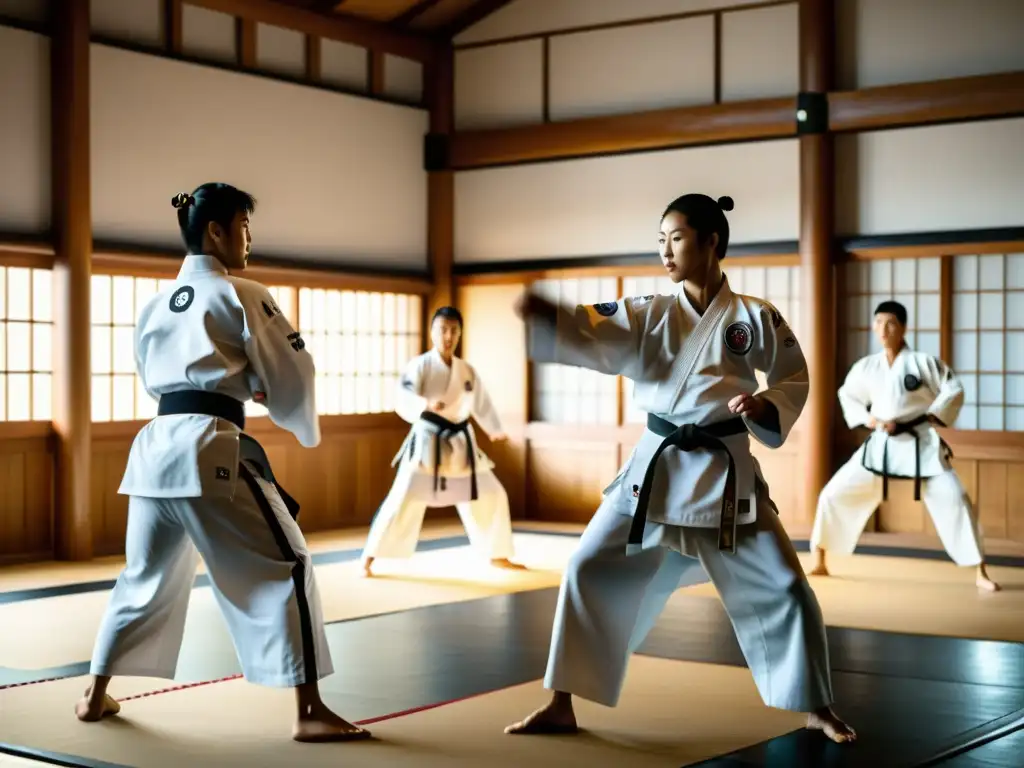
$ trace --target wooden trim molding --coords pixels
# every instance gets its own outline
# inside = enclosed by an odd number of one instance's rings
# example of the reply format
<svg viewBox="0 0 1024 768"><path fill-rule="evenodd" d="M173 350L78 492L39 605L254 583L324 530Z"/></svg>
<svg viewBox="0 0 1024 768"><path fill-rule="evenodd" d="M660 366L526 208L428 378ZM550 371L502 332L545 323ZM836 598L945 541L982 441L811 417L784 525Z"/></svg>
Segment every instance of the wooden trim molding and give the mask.
<svg viewBox="0 0 1024 768"><path fill-rule="evenodd" d="M829 129L834 132L859 131L1012 116L1024 114L1024 71L989 75L946 79L937 81L868 88L850 92L829 93Z"/></svg>
<svg viewBox="0 0 1024 768"><path fill-rule="evenodd" d="M711 143L738 142L795 136L796 98L780 98L656 110L630 114L587 118L500 129L490 129L455 132L452 136L450 161L453 169L462 170L511 164L676 148Z"/></svg>
<svg viewBox="0 0 1024 768"><path fill-rule="evenodd" d="M164 0L164 41L167 51L173 54L181 54L183 46L183 0Z"/></svg>
<svg viewBox="0 0 1024 768"><path fill-rule="evenodd" d="M756 100L667 109L504 128L455 132L452 137L451 166L457 170L642 151L660 150L714 143L730 143L784 138L796 136L796 97ZM850 92L828 92L830 132L848 132L1024 115L1024 72L962 78L864 89Z"/></svg>
<svg viewBox="0 0 1024 768"><path fill-rule="evenodd" d="M53 269L55 254L53 246L48 243L42 243L7 241L0 239L0 266L7 267L24 267L48 269Z"/></svg>
<svg viewBox="0 0 1024 768"><path fill-rule="evenodd" d="M188 0L189 4L206 8L249 20L255 23L263 23L294 30L307 34L349 43L392 54L425 63L433 58L438 44L429 37L395 29L387 25L355 18L350 16L321 14L270 0Z"/></svg>
<svg viewBox="0 0 1024 768"><path fill-rule="evenodd" d="M844 259L860 260L867 259L932 258L938 256L995 254L1015 253L1024 250L1024 227L919 233L849 238L841 241L840 245Z"/></svg>

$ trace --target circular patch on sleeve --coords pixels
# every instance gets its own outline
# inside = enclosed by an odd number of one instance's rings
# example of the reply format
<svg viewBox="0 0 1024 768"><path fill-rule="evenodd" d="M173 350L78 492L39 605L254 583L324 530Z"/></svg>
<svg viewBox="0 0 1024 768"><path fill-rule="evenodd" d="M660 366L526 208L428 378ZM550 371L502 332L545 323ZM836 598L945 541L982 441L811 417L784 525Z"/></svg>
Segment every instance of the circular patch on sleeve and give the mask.
<svg viewBox="0 0 1024 768"><path fill-rule="evenodd" d="M594 310L601 316L609 317L614 315L617 311L618 307L618 302L606 302L593 305Z"/></svg>
<svg viewBox="0 0 1024 768"><path fill-rule="evenodd" d="M194 291L192 287L187 285L180 288L172 294L169 303L169 307L172 312L179 313L185 312L191 305L194 299Z"/></svg>
<svg viewBox="0 0 1024 768"><path fill-rule="evenodd" d="M727 327L724 336L725 343L728 349L735 354L744 355L748 353L752 347L753 341L753 329L747 322L735 322Z"/></svg>
<svg viewBox="0 0 1024 768"><path fill-rule="evenodd" d="M912 392L917 390L921 385L921 380L916 376L912 374L907 374L904 378L904 385L906 390Z"/></svg>

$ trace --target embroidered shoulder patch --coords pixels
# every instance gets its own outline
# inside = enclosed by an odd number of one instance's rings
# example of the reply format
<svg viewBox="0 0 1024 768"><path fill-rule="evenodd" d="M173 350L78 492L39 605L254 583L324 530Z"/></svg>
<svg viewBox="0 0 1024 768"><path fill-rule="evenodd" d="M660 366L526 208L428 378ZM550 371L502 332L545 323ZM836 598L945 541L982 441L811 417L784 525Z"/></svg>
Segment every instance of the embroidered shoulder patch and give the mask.
<svg viewBox="0 0 1024 768"><path fill-rule="evenodd" d="M473 385L472 381L468 380L464 383L464 388L466 392L471 392L473 389Z"/></svg>
<svg viewBox="0 0 1024 768"><path fill-rule="evenodd" d="M731 324L726 328L724 336L725 343L728 349L735 354L740 355L744 355L748 353L752 347L753 343L753 329L748 323L739 321Z"/></svg>
<svg viewBox="0 0 1024 768"><path fill-rule="evenodd" d="M916 376L912 374L907 374L904 378L904 386L906 390L912 392L917 390L921 385L921 380Z"/></svg>
<svg viewBox="0 0 1024 768"><path fill-rule="evenodd" d="M185 285L174 292L170 298L169 307L172 312L179 313L185 312L191 305L194 299L194 289L190 286Z"/></svg>
<svg viewBox="0 0 1024 768"><path fill-rule="evenodd" d="M602 303L598 303L593 305L594 310L601 316L610 317L616 313L618 308L618 302L604 302Z"/></svg>
<svg viewBox="0 0 1024 768"><path fill-rule="evenodd" d="M272 302L264 301L261 302L264 313L266 314L268 318L272 318L276 315L280 313L280 309Z"/></svg>

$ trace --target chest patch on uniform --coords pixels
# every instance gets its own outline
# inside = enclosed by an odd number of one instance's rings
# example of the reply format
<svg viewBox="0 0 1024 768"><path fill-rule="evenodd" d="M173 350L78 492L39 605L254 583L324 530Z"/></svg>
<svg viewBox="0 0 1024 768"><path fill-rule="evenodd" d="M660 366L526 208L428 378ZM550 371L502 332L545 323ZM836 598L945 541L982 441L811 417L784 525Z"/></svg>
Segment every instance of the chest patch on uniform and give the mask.
<svg viewBox="0 0 1024 768"><path fill-rule="evenodd" d="M593 305L594 310L600 315L606 317L611 317L617 312L618 306L618 302L605 302L599 303Z"/></svg>
<svg viewBox="0 0 1024 768"><path fill-rule="evenodd" d="M473 386L472 381L468 380L464 383L464 388L466 392L470 392L473 390Z"/></svg>
<svg viewBox="0 0 1024 768"><path fill-rule="evenodd" d="M287 337L293 349L298 352L305 349L305 342L297 331L287 335Z"/></svg>
<svg viewBox="0 0 1024 768"><path fill-rule="evenodd" d="M169 307L172 312L179 313L185 312L191 305L194 299L194 289L190 286L185 285L180 288L172 294L169 303Z"/></svg>
<svg viewBox="0 0 1024 768"><path fill-rule="evenodd" d="M912 374L907 374L904 378L904 386L906 390L912 392L917 390L921 385L921 380L916 376Z"/></svg>
<svg viewBox="0 0 1024 768"><path fill-rule="evenodd" d="M225 467L216 467L216 478L220 480L230 480L230 470Z"/></svg>
<svg viewBox="0 0 1024 768"><path fill-rule="evenodd" d="M734 322L727 327L724 336L725 343L728 349L735 354L744 355L748 353L752 347L753 341L753 330L751 326L744 322Z"/></svg>
<svg viewBox="0 0 1024 768"><path fill-rule="evenodd" d="M411 391L414 389L412 381L407 377L403 377L401 380L401 386L406 389Z"/></svg>

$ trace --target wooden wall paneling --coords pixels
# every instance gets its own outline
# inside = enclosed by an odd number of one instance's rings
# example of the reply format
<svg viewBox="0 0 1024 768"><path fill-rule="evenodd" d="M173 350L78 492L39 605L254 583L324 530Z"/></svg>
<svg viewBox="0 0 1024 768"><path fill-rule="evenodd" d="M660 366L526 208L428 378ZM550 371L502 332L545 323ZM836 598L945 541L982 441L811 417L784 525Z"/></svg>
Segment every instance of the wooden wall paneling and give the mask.
<svg viewBox="0 0 1024 768"><path fill-rule="evenodd" d="M53 227L55 254L53 275L54 297L54 336L53 427L57 437L55 513L55 547L58 558L82 560L92 557L90 512L91 410L90 301L92 242L90 188L90 2L65 0L53 5L51 60L52 180Z"/></svg>
<svg viewBox="0 0 1024 768"><path fill-rule="evenodd" d="M17 561L46 559L53 556L53 441L49 435L50 424L30 422L25 424L7 423L0 425L3 437L0 441L0 519L0 563Z"/></svg>
<svg viewBox="0 0 1024 768"><path fill-rule="evenodd" d="M832 136L826 132L801 134L800 139L800 246L803 289L803 316L814 320L804 323L802 347L805 351L810 375L810 392L805 410L803 460L804 469L803 518L808 523L813 519L817 497L831 476L833 441L832 423L836 387L834 362L836 315L832 250L835 212L833 176L834 172L834 149ZM826 94L832 85L834 40L833 3L829 0L799 0L800 34L800 82L803 93Z"/></svg>
<svg viewBox="0 0 1024 768"><path fill-rule="evenodd" d="M600 504L603 490L615 477L620 465L619 442L579 442L569 439L565 441L530 440L528 471L530 478L528 504L531 519L559 522L588 523Z"/></svg>

